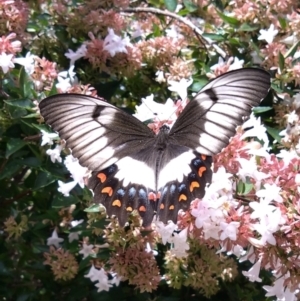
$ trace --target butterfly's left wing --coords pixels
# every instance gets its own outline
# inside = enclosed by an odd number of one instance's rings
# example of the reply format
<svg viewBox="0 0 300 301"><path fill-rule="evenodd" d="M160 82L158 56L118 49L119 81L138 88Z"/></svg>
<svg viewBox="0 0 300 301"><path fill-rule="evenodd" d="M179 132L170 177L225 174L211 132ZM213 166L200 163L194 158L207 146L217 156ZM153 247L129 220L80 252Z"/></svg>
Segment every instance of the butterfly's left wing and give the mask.
<svg viewBox="0 0 300 301"><path fill-rule="evenodd" d="M243 121L243 117L250 115L252 107L257 106L263 98L267 95L270 88L270 74L260 69L246 68L225 73L207 84L185 108L178 118L170 131L169 136L170 145L167 147L182 146L182 152L179 156L175 157L168 156L168 150L166 150L166 156L162 162L161 170L158 175L158 188L161 194L158 206L158 213L159 219L165 222L172 219L175 223L177 219L177 212L181 209L186 210L189 206L192 199L204 197L205 191L205 185L211 181L212 173L210 168L212 160L211 156L216 154L226 147L231 137L235 134L236 126L240 125ZM178 176L173 176L178 172Z"/></svg>
<svg viewBox="0 0 300 301"><path fill-rule="evenodd" d="M156 190L155 166L156 158L156 152L152 149L156 135L145 125L134 117L104 101L90 96L78 94L58 94L42 100L39 105L41 114L45 120L53 129L59 133L60 137L66 140L66 144L72 151L72 155L78 159L81 165L86 167L93 172L88 185L94 192L94 201L103 203L107 210L108 215L116 215L121 225L125 223L130 212L137 209L143 219L144 225L148 226L152 221L156 205L150 202L148 195Z"/></svg>

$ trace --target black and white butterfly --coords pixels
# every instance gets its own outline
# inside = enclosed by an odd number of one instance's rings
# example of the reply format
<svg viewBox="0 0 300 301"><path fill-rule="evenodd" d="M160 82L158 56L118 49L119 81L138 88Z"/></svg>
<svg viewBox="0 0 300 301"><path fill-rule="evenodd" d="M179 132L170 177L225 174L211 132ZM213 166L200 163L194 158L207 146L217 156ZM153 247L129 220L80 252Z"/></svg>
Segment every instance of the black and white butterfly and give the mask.
<svg viewBox="0 0 300 301"><path fill-rule="evenodd" d="M108 216L117 215L120 224L124 225L130 213L134 210L138 211L143 220L143 226L149 226L155 214L165 223L169 220L176 222L179 209L188 210L191 200L204 197L206 184L210 183L212 175L211 166L212 161L211 157L221 151L227 145L229 140L235 133L236 126L241 124L244 116L249 116L252 106L257 106L267 94L270 88L270 75L263 70L252 68L246 68L226 73L209 82L184 109L171 129L167 125L162 126L157 135L139 120L105 101L90 96L77 94L61 94L49 97L41 101L40 106L41 113L47 123L66 141L66 145L72 150L72 155L78 159L81 165L92 171L92 175L89 180L88 187L94 191L94 202L103 204L106 208Z"/></svg>

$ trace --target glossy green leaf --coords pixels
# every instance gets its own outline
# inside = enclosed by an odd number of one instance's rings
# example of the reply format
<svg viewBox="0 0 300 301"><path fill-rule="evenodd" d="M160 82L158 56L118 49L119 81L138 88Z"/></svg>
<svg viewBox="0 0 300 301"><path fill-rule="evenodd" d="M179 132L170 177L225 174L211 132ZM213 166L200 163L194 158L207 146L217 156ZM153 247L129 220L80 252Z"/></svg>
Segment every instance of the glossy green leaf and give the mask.
<svg viewBox="0 0 300 301"><path fill-rule="evenodd" d="M284 58L293 57L294 57L294 55L297 51L300 45L300 41L299 41L296 43L285 53Z"/></svg>
<svg viewBox="0 0 300 301"><path fill-rule="evenodd" d="M211 33L205 33L202 35L206 38L208 38L214 41L225 41L226 39L223 35L219 34Z"/></svg>
<svg viewBox="0 0 300 301"><path fill-rule="evenodd" d="M178 2L177 0L164 0L165 5L168 10L172 12L174 12L177 6Z"/></svg>
<svg viewBox="0 0 300 301"><path fill-rule="evenodd" d="M235 26L239 25L240 23L238 19L228 16L224 14L219 11L217 11L218 14L223 21L228 24Z"/></svg>
<svg viewBox="0 0 300 301"><path fill-rule="evenodd" d="M7 142L5 155L7 158L17 151L22 148L26 145L26 142L24 140L17 138L9 138Z"/></svg>
<svg viewBox="0 0 300 301"><path fill-rule="evenodd" d="M265 126L267 130L267 131L276 141L280 142L282 138L283 137L278 134L282 131L282 130L274 128L268 127L270 126Z"/></svg>
<svg viewBox="0 0 300 301"><path fill-rule="evenodd" d="M268 106L266 107L257 107L253 108L253 112L256 114L264 113L265 112L269 111L273 109L273 108Z"/></svg>
<svg viewBox="0 0 300 301"><path fill-rule="evenodd" d="M282 71L285 67L285 59L281 52L279 52L279 66Z"/></svg>
<svg viewBox="0 0 300 301"><path fill-rule="evenodd" d="M193 2L189 0L183 0L183 3L186 9L190 12L194 12L198 10L198 6Z"/></svg>
<svg viewBox="0 0 300 301"><path fill-rule="evenodd" d="M5 103L11 106L12 106L25 109L31 109L33 107L33 103L28 99L19 99L15 100L4 100Z"/></svg>

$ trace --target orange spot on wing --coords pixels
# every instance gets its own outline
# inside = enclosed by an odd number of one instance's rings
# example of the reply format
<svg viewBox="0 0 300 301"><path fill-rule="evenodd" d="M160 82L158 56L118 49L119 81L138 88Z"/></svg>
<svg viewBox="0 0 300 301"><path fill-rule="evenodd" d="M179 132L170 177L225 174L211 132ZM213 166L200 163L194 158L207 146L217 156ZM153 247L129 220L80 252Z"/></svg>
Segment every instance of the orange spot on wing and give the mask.
<svg viewBox="0 0 300 301"><path fill-rule="evenodd" d="M161 208L162 210L165 208L164 204L161 204L160 206L160 210Z"/></svg>
<svg viewBox="0 0 300 301"><path fill-rule="evenodd" d="M191 181L190 187L190 191L191 193L194 189L195 188L201 187L200 186L200 184L198 182L194 181L192 183Z"/></svg>
<svg viewBox="0 0 300 301"><path fill-rule="evenodd" d="M114 200L112 204L112 206L122 207L121 206L121 201L117 199L118 200Z"/></svg>
<svg viewBox="0 0 300 301"><path fill-rule="evenodd" d="M206 167L203 166L199 168L198 173L199 176L202 177L204 171L206 171Z"/></svg>
<svg viewBox="0 0 300 301"><path fill-rule="evenodd" d="M187 200L187 196L183 194L182 193L179 197L179 202L182 201L186 201Z"/></svg>
<svg viewBox="0 0 300 301"><path fill-rule="evenodd" d="M101 183L104 183L105 182L107 178L105 174L104 173L100 173L96 176L100 179Z"/></svg>
<svg viewBox="0 0 300 301"><path fill-rule="evenodd" d="M206 155L201 155L201 157L203 161L206 160Z"/></svg>
<svg viewBox="0 0 300 301"><path fill-rule="evenodd" d="M103 193L107 193L110 197L111 195L112 197L113 191L112 187L104 187L101 192Z"/></svg>
<svg viewBox="0 0 300 301"><path fill-rule="evenodd" d="M175 206L174 208L174 205L170 205L172 206L169 206L169 210L174 210Z"/></svg>
<svg viewBox="0 0 300 301"><path fill-rule="evenodd" d="M145 206L140 206L138 210L141 212L146 212L146 210Z"/></svg>
<svg viewBox="0 0 300 301"><path fill-rule="evenodd" d="M129 206L126 208L126 211L132 212L133 210L133 208Z"/></svg>

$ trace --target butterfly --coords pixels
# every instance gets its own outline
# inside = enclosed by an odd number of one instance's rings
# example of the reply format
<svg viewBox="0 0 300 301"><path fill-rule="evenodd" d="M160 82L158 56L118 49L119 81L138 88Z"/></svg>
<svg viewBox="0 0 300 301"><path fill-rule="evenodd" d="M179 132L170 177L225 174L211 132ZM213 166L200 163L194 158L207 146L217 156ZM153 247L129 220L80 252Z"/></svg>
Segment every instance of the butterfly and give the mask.
<svg viewBox="0 0 300 301"><path fill-rule="evenodd" d="M143 227L149 226L153 220L155 213L160 221L167 223L169 219L176 223L179 210L188 210L192 200L204 197L206 184L211 182L212 174L211 168L212 156L218 153L228 144L229 140L235 133L236 126L242 124L244 116L248 116L251 112L251 108L258 105L266 96L270 88L270 75L264 70L253 68L245 68L226 73L216 78L203 87L193 100L189 102L171 128L166 125L162 126L156 135L148 126L129 114L101 99L79 94L59 94L43 99L39 105L40 111L45 121L66 141L66 145L72 150L72 155L78 159L81 165L93 171L87 186L94 191L94 202L104 204L109 216L115 215L123 227L133 210L137 210L143 220Z"/></svg>

